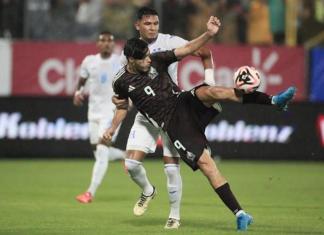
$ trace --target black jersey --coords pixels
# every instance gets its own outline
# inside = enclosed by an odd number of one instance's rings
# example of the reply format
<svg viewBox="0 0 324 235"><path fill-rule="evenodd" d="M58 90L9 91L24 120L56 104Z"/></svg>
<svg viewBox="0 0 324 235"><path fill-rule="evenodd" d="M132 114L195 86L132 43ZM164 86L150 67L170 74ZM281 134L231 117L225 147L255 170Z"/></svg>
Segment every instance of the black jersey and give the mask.
<svg viewBox="0 0 324 235"><path fill-rule="evenodd" d="M175 109L178 95L180 94L180 90L176 84L172 80L168 72L168 66L177 60L177 59L173 51L165 51L163 52L159 52L151 55L151 59L152 61L150 70L146 73L136 74L132 74L126 71L126 67L124 67L116 74L113 86L114 92L121 98L130 98L138 110L140 112L155 126L165 129L169 122Z"/></svg>

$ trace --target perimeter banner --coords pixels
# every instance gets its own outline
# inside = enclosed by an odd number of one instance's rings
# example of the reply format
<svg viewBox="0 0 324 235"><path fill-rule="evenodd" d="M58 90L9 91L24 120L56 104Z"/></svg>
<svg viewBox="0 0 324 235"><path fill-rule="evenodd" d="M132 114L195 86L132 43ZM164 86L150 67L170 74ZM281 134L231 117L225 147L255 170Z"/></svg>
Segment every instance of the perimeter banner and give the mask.
<svg viewBox="0 0 324 235"><path fill-rule="evenodd" d="M13 51L12 88L11 95L56 96L68 96L73 94L79 74L79 66L83 58L87 55L96 53L95 45L90 43L86 44L74 43L43 43L21 42L13 42ZM262 82L260 90L273 94L281 91L287 87L293 85L297 87L298 91L296 98L298 100L306 99L306 85L305 72L304 49L300 48L273 47L231 46L217 45L213 44L209 46L212 52L215 68L215 80L218 85L229 87L233 86L232 76L237 68L243 65L248 65L253 66L261 72ZM189 57L181 61L178 72L179 76L179 86L183 89L187 90L202 82L204 72L203 67L198 58ZM122 47L122 43L117 44L116 52L120 53Z"/></svg>
<svg viewBox="0 0 324 235"><path fill-rule="evenodd" d="M281 112L272 107L267 106L247 105L228 103L223 104L223 112L214 119L208 126L205 133L212 149L213 155L218 155L226 159L231 158L235 159L304 160L324 160L324 105L317 103L298 103L291 104L289 112ZM57 98L52 97L42 98L20 98L0 98L0 158L59 158L92 157L89 141L88 125L86 117L88 112L85 107L79 108L73 106L71 98ZM115 146L124 149L136 110L133 110L124 122L117 139ZM161 157L161 148L154 156Z"/></svg>
<svg viewBox="0 0 324 235"><path fill-rule="evenodd" d="M226 158L249 159L287 160L291 159L308 160L324 160L324 105L319 103L298 103L290 104L288 112L281 112L271 106L248 105L234 104L224 104L222 113L207 127L206 132L207 137L210 142L214 155L219 155Z"/></svg>
<svg viewBox="0 0 324 235"><path fill-rule="evenodd" d="M311 50L310 55L310 72L311 70L310 79L310 100L314 102L324 102L324 48L322 47L316 47Z"/></svg>
<svg viewBox="0 0 324 235"><path fill-rule="evenodd" d="M13 98L0 98L0 158L62 158L85 157L92 157L92 152L89 140L89 132L87 118L87 106L75 107L72 103L72 98L68 97L57 98L47 97L40 98L32 97L15 97ZM130 114L120 129L120 133L123 138L118 137L114 146L124 149L126 144L124 136L128 136L128 131L133 122L133 115Z"/></svg>
<svg viewBox="0 0 324 235"><path fill-rule="evenodd" d="M91 43L78 43L66 42L62 43L54 42L13 42L13 55L12 90L11 95L18 96L67 96L72 95L75 90L79 76L79 68L82 61L88 54L96 54L97 52L95 44ZM119 44L116 45L116 53L120 53L121 48Z"/></svg>
<svg viewBox="0 0 324 235"><path fill-rule="evenodd" d="M247 65L255 67L261 74L262 81L259 90L265 92L272 94L275 94L285 89L289 86L296 86L299 92L295 95L297 100L305 100L307 97L306 86L307 88L307 81L305 77L305 68L304 49L296 47L295 48L279 47L274 46L270 47L238 46L231 46L217 45L213 44L210 47L213 57L215 72L215 80L218 86L233 87L233 82L232 77L237 68L243 65ZM179 85L186 90L202 82L204 70L198 58L189 57L184 59L180 64L179 75Z"/></svg>

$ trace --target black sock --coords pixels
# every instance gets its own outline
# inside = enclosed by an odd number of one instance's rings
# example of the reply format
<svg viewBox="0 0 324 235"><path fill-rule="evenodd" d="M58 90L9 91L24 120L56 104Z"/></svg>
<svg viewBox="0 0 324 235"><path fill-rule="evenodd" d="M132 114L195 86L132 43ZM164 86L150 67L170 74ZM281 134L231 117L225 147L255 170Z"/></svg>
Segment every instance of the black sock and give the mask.
<svg viewBox="0 0 324 235"><path fill-rule="evenodd" d="M215 191L219 196L227 207L235 214L240 210L242 210L242 209L232 192L228 183L225 183L225 184L215 189Z"/></svg>
<svg viewBox="0 0 324 235"><path fill-rule="evenodd" d="M268 94L256 91L255 92L248 94L244 94L243 97L243 104L250 103L263 104L267 105L271 105L272 97L273 96L268 95Z"/></svg>

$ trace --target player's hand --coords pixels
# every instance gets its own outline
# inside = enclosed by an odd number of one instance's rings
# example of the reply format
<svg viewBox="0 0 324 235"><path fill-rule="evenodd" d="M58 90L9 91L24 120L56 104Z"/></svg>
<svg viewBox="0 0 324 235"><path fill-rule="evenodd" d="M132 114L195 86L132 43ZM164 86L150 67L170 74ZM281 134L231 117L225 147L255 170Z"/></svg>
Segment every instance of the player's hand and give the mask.
<svg viewBox="0 0 324 235"><path fill-rule="evenodd" d="M99 142L102 144L109 146L111 146L112 142L112 138L115 132L116 131L112 128L108 128L104 133L102 137Z"/></svg>
<svg viewBox="0 0 324 235"><path fill-rule="evenodd" d="M83 103L85 99L85 95L80 91L76 91L74 94L73 100L73 104L76 106L80 106L84 104Z"/></svg>
<svg viewBox="0 0 324 235"><path fill-rule="evenodd" d="M114 103L117 109L127 109L129 104L128 99L119 99L117 95L116 97L115 94L112 98L113 105Z"/></svg>
<svg viewBox="0 0 324 235"><path fill-rule="evenodd" d="M207 23L207 33L211 36L213 36L218 32L221 25L221 24L220 20L216 17L215 16L211 16L208 22Z"/></svg>

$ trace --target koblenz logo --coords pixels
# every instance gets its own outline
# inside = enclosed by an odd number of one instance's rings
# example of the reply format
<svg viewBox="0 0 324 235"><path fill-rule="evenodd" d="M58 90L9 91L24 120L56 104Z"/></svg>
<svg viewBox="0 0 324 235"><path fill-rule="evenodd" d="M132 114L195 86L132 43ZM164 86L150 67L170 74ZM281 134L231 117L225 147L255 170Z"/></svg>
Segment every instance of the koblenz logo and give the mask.
<svg viewBox="0 0 324 235"><path fill-rule="evenodd" d="M63 117L59 117L54 121L50 121L44 117L40 117L35 121L23 121L22 114L19 112L10 113L6 112L0 112L0 139L17 139L28 140L37 139L41 140L43 139L47 140L51 139L58 140L84 140L88 139L89 134L88 127L88 123L71 122L67 122Z"/></svg>
<svg viewBox="0 0 324 235"><path fill-rule="evenodd" d="M256 143L288 143L290 138L294 131L294 128L291 126L267 125L246 124L244 120L240 120L235 123L231 125L227 120L222 120L218 123L214 123L208 125L205 131L206 136L209 141L228 142L233 142Z"/></svg>

